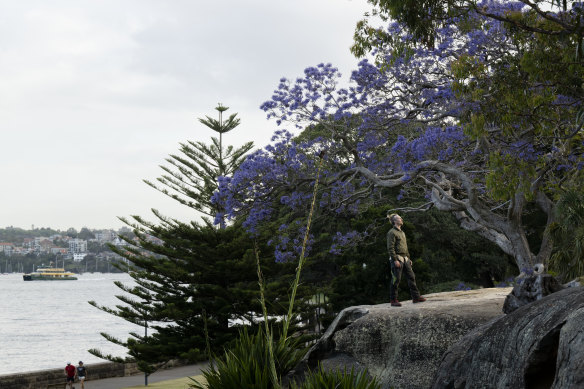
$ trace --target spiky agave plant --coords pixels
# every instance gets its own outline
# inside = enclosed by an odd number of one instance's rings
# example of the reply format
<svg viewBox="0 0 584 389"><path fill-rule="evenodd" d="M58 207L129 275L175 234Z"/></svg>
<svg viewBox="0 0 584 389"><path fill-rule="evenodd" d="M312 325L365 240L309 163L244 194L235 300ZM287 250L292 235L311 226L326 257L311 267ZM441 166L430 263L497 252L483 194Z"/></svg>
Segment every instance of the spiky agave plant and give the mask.
<svg viewBox="0 0 584 389"><path fill-rule="evenodd" d="M344 370L326 370L320 364L317 369L308 373L301 385L294 382L291 384L290 389L321 389L325 388L346 389L379 389L382 387L375 378L371 378L366 370L356 371L352 367L350 371Z"/></svg>

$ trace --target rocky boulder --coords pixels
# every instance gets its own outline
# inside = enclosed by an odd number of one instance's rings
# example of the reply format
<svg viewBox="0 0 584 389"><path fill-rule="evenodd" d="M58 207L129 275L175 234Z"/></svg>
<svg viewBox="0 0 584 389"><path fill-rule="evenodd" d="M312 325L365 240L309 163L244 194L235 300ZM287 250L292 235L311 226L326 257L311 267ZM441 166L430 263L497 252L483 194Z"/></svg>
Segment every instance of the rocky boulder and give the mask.
<svg viewBox="0 0 584 389"><path fill-rule="evenodd" d="M436 375L433 388L553 388L561 389L584 388L584 287L574 287L565 289L518 308L511 313L473 330L445 354Z"/></svg>
<svg viewBox="0 0 584 389"><path fill-rule="evenodd" d="M510 313L522 306L541 299L546 296L564 289L564 286L559 283L554 277L548 274L537 274L528 277L520 278L510 294L506 298L503 308L504 313Z"/></svg>
<svg viewBox="0 0 584 389"><path fill-rule="evenodd" d="M307 369L314 369L319 362L326 368L366 369L381 382L383 388L428 388L432 386L433 378L443 354L469 332L479 326L503 315L502 310L503 303L512 288L492 288L476 290L439 293L426 295L427 302L414 304L410 301L404 302L402 307L392 307L388 304L351 307L343 310L329 327L323 337L312 347L295 373L298 377Z"/></svg>

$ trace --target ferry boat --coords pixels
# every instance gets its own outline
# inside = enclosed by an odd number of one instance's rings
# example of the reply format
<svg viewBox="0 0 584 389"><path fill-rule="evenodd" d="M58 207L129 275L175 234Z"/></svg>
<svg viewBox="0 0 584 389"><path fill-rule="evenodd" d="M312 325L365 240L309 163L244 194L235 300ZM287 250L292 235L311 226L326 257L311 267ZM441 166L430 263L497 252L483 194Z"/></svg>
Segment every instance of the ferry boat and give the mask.
<svg viewBox="0 0 584 389"><path fill-rule="evenodd" d="M28 273L23 275L23 281L44 280L77 280L76 274L71 272L65 271L65 268L38 268L36 272Z"/></svg>

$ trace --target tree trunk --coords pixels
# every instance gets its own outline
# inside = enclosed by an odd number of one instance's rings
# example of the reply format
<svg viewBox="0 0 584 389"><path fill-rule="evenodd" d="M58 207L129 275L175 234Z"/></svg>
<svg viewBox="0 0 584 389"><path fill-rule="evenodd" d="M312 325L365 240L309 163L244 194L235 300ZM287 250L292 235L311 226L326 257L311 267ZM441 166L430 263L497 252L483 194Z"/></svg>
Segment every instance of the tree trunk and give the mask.
<svg viewBox="0 0 584 389"><path fill-rule="evenodd" d="M529 245L522 230L520 231L511 231L507 234L511 243L513 247L514 257L519 269L521 273L529 272L533 270L534 260L534 256L531 252Z"/></svg>
<svg viewBox="0 0 584 389"><path fill-rule="evenodd" d="M533 261L534 257L531 251L523 230L522 226L513 225L508 222L501 226L501 231L486 226L477 222L468 216L467 212L454 212L454 214L459 221L462 228L468 231L474 232L492 242L502 249L507 254L513 256L520 272L533 269Z"/></svg>

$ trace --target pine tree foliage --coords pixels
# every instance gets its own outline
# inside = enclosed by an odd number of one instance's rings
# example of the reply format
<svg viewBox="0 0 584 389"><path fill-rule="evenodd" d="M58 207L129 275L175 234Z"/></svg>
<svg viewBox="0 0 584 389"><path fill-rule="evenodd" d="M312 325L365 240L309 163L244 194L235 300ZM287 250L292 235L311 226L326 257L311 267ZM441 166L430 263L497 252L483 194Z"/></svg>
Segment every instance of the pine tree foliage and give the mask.
<svg viewBox="0 0 584 389"><path fill-rule="evenodd" d="M112 250L124 258L117 266L127 272L133 280L130 284L116 282L116 286L125 293L116 296L121 302L114 307L99 306L96 302L89 302L99 309L145 328L144 334L133 332L127 340L117 339L104 332L103 336L109 341L127 348L129 357L105 355L98 350L89 350L93 355L112 361L137 361L139 369L149 374L170 360L179 359L194 361L209 357L209 353L219 352L234 336L240 324L254 322L253 312L260 312L253 242L237 224L219 229L213 227L208 219L202 224L195 222L186 223L167 217L153 208L155 222L151 222L140 216L120 219L133 229L133 235L120 236L125 242L125 246L111 246ZM236 169L252 146L251 141L240 148L224 147L222 136L237 127L240 122L235 113L223 121L223 114L228 108L218 104L219 120L208 118L199 120L218 134L220 138L212 138L211 144L192 142L181 144L181 154L171 155L167 160L171 167L161 167L165 173L156 183L146 183L181 203L211 217L216 211L210 200L218 179ZM278 289L282 284L273 279L276 265L273 260L263 257L261 261L269 285L267 293L286 293Z"/></svg>
<svg viewBox="0 0 584 389"><path fill-rule="evenodd" d="M138 241L127 240L129 246L113 249L131 262L127 270L134 281L134 285L129 286L119 282L115 284L127 294L116 297L123 303L113 308L98 306L102 310L139 325L147 324L153 331L147 338L135 333L125 342L113 341L128 348L131 357L155 366L176 358L194 361L206 358L206 341L203 329L207 328L211 350L216 352L236 336L239 327L237 323L251 323L255 318L254 312L260 312L253 243L239 226L230 226L224 229L216 229L191 223L153 224L135 216L133 225ZM273 300L275 295L283 293L273 271L277 266L271 258L263 257L261 261L266 277L270 280L269 297ZM152 235L164 242L152 241Z"/></svg>
<svg viewBox="0 0 584 389"><path fill-rule="evenodd" d="M219 114L217 120L208 116L204 119L200 118L200 122L220 135L217 137L211 137L211 145L198 141L189 141L180 144L180 154L172 154L165 160L170 166L160 166L164 173L156 182L144 180L145 183L177 201L205 215L204 220L210 224L208 217L214 218L218 210L217 206L211 203L211 196L217 188L218 177L231 175L242 162L246 155L253 147L253 142L248 142L239 147L229 146L223 148L223 135L239 126L240 120L235 113L224 119L223 115L229 108L220 104L215 108Z"/></svg>

